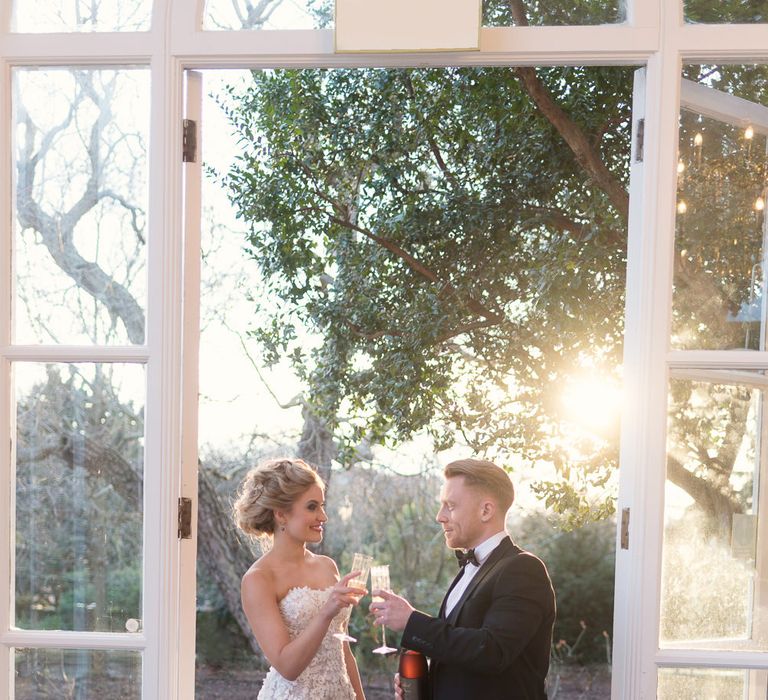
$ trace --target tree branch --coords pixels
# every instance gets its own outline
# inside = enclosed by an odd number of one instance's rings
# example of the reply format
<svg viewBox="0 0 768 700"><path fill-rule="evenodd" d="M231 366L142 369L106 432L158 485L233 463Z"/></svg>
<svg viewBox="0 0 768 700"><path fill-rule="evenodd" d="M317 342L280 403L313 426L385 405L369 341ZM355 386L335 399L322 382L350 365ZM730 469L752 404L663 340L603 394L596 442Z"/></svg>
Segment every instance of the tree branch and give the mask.
<svg viewBox="0 0 768 700"><path fill-rule="evenodd" d="M669 454L667 462L667 472L669 480L690 495L693 499L704 511L709 516L720 520L724 517L730 522L734 513L743 513L743 507L735 497L724 489L718 487L710 481L697 475L685 468L679 460Z"/></svg>
<svg viewBox="0 0 768 700"><path fill-rule="evenodd" d="M519 26L530 26L524 4L521 0L509 0L510 10L515 24Z"/></svg>
<svg viewBox="0 0 768 700"><path fill-rule="evenodd" d="M85 260L74 244L74 230L80 219L95 207L101 196L109 196L108 192L99 194L98 185L102 175L103 165L99 153L104 125L111 116L107 107L101 106L98 118L91 128L88 141L88 158L92 168L88 181L79 199L60 218L47 214L34 199L34 186L37 167L53 144L55 134L66 128L74 118L75 108L73 103L66 118L43 137L40 149L33 155L34 134L37 130L28 114L24 111L26 128L25 141L21 149L23 154L17 161L17 180L19 184L16 199L18 221L22 230L29 229L37 231L44 245L59 268L72 279L74 283L104 305L111 316L123 320L130 343L143 344L145 336L145 324L144 311L126 287L109 275L96 263ZM93 87L84 76L79 76L77 84L98 106L110 100L100 100Z"/></svg>
<svg viewBox="0 0 768 700"><path fill-rule="evenodd" d="M445 176L454 187L455 189L459 190L460 186L455 177L449 170L438 145L433 136L422 120L422 122L429 147L438 166ZM404 80L407 89L412 100L414 100L416 93L410 76L407 72L403 72Z"/></svg>
<svg viewBox="0 0 768 700"><path fill-rule="evenodd" d="M384 248L388 250L405 262L413 271L435 284L441 286L441 293L446 292L454 296L464 303L469 310L484 317L493 323L499 323L504 320L504 316L491 311L474 298L470 297L462 298L454 286L449 282L441 281L435 273L391 240L336 216L327 213L329 220L341 226L360 233Z"/></svg>
<svg viewBox="0 0 768 700"><path fill-rule="evenodd" d="M565 112L555 101L548 89L538 77L535 69L531 67L518 67L514 70L528 94L541 112L560 134L575 156L576 160L599 187L604 191L615 208L624 219L628 219L629 198L625 189L606 166L599 154L592 146L586 134Z"/></svg>

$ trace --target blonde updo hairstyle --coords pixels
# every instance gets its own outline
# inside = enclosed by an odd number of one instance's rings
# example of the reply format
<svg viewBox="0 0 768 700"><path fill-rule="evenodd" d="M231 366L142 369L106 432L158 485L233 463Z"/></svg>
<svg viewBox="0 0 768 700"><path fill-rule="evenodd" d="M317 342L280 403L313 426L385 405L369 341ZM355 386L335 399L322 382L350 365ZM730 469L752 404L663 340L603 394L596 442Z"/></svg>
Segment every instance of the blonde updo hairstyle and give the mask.
<svg viewBox="0 0 768 700"><path fill-rule="evenodd" d="M324 490L325 486L320 476L310 465L300 459L279 458L268 460L251 469L247 474L239 487L233 507L234 519L238 528L246 534L259 539L273 536L276 527L275 510L289 511L296 500L312 486L317 485Z"/></svg>

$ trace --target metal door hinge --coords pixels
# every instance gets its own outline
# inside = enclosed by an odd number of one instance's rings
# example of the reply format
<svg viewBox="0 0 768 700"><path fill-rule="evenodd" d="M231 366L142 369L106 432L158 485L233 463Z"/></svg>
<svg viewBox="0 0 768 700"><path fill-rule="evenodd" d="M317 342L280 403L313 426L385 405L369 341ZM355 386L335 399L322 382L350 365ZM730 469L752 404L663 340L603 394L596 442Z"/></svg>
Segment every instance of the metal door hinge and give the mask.
<svg viewBox="0 0 768 700"><path fill-rule="evenodd" d="M192 501L188 498L178 498L178 539L191 539L192 506Z"/></svg>
<svg viewBox="0 0 768 700"><path fill-rule="evenodd" d="M183 119L183 126L182 162L196 162L197 146L197 128L196 121L189 119Z"/></svg>
<svg viewBox="0 0 768 700"><path fill-rule="evenodd" d="M622 511L621 520L620 543L621 549L629 549L629 531L630 509L625 507Z"/></svg>
<svg viewBox="0 0 768 700"><path fill-rule="evenodd" d="M635 162L639 163L643 162L644 154L644 128L645 122L644 118L640 118L637 123L635 147Z"/></svg>

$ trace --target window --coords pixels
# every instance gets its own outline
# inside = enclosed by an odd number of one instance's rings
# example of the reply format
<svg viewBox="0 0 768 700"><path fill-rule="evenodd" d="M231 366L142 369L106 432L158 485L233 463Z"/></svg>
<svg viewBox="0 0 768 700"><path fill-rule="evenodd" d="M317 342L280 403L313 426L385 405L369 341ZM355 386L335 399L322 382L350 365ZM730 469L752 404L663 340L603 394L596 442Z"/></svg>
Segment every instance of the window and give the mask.
<svg viewBox="0 0 768 700"><path fill-rule="evenodd" d="M151 0L74 0L70 2L66 0L12 0L13 4L12 29L17 32L43 33L58 32L99 32L122 31L144 31L149 29L152 6Z"/></svg>

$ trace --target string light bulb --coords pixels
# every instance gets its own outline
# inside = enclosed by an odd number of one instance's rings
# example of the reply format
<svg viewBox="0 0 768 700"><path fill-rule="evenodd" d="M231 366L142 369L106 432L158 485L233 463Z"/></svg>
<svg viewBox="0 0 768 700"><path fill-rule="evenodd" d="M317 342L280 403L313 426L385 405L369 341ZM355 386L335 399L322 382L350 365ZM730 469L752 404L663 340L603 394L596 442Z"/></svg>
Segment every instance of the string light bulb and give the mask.
<svg viewBox="0 0 768 700"><path fill-rule="evenodd" d="M677 210L679 214L685 214L687 211L687 205L685 201L684 200L680 200L677 205Z"/></svg>
<svg viewBox="0 0 768 700"><path fill-rule="evenodd" d="M758 196L753 205L755 211L760 212L765 209L765 200L762 196Z"/></svg>
<svg viewBox="0 0 768 700"><path fill-rule="evenodd" d="M677 166L677 172L678 174L682 174L685 170L685 163L681 160L679 160Z"/></svg>
<svg viewBox="0 0 768 700"><path fill-rule="evenodd" d="M703 142L703 136L701 132L698 132L694 137L694 145L697 146L701 146Z"/></svg>
<svg viewBox="0 0 768 700"><path fill-rule="evenodd" d="M745 130L744 135L745 139L749 140L753 139L754 135L754 130L753 128L750 124Z"/></svg>

